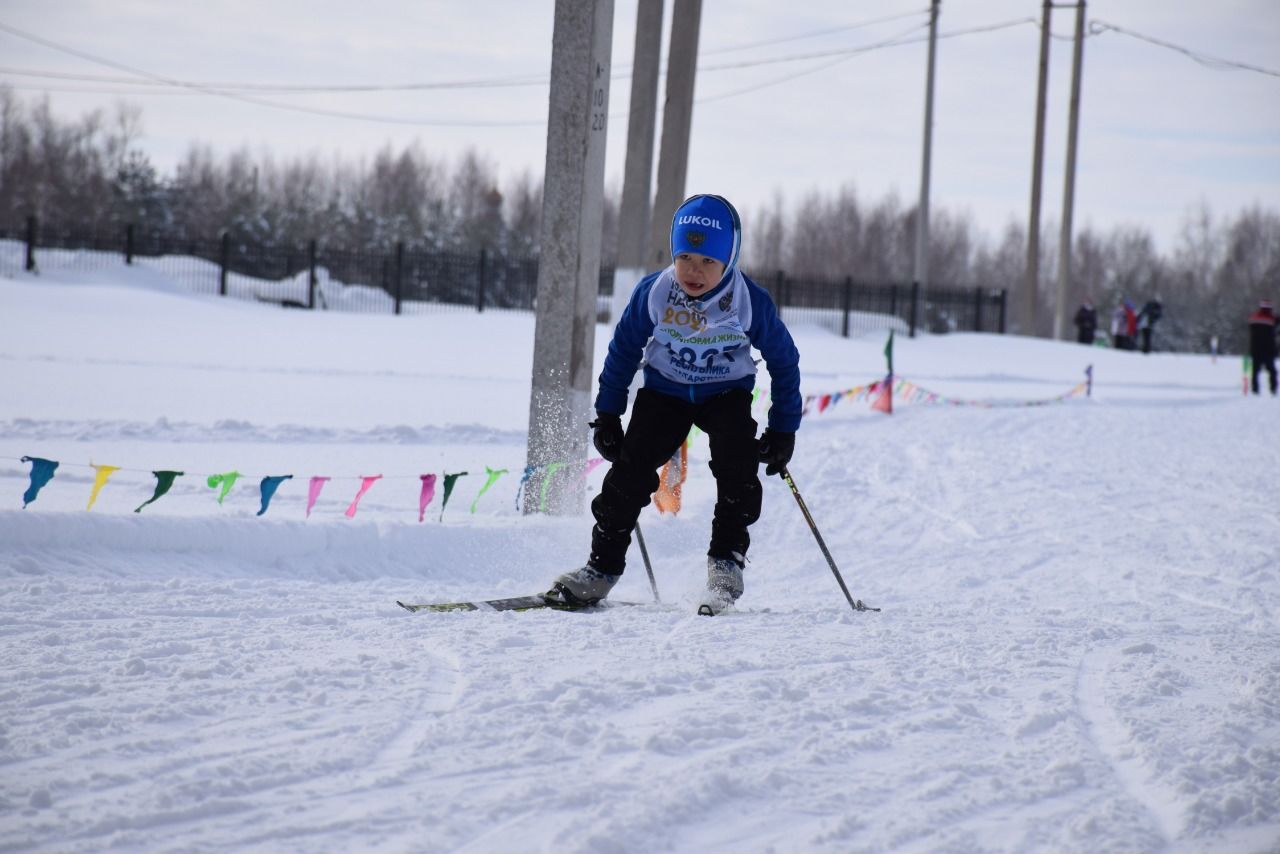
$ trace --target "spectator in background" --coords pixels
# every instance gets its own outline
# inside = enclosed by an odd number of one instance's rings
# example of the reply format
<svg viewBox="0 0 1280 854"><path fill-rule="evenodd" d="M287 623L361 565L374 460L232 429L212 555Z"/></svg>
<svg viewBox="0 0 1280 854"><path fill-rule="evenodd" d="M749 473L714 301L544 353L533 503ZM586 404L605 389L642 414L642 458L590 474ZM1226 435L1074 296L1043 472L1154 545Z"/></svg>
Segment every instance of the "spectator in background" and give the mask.
<svg viewBox="0 0 1280 854"><path fill-rule="evenodd" d="M1249 317L1250 354L1252 362L1252 370L1251 385L1253 394L1259 395L1259 374L1264 367L1269 373L1269 390L1274 397L1277 393L1277 375L1275 362L1277 354L1277 331L1276 316L1271 301L1263 299L1259 302L1259 306Z"/></svg>
<svg viewBox="0 0 1280 854"><path fill-rule="evenodd" d="M1137 322L1142 342L1141 346L1143 354L1148 354L1151 349L1151 338L1154 324L1159 320L1162 314L1162 306L1158 294L1156 297L1146 302L1138 315Z"/></svg>
<svg viewBox="0 0 1280 854"><path fill-rule="evenodd" d="M1129 316L1132 312L1131 304L1122 296L1121 300L1113 311L1110 329L1114 348L1120 350L1132 350L1132 339L1129 327Z"/></svg>
<svg viewBox="0 0 1280 854"><path fill-rule="evenodd" d="M1078 330L1078 343L1092 345L1096 336L1097 322L1097 312L1090 299L1086 298L1079 308L1074 318L1074 322Z"/></svg>
<svg viewBox="0 0 1280 854"><path fill-rule="evenodd" d="M1136 347L1138 327L1137 320L1137 313L1133 304L1130 300L1126 299L1123 302L1123 307L1125 318L1126 337L1127 343L1126 349L1133 351Z"/></svg>

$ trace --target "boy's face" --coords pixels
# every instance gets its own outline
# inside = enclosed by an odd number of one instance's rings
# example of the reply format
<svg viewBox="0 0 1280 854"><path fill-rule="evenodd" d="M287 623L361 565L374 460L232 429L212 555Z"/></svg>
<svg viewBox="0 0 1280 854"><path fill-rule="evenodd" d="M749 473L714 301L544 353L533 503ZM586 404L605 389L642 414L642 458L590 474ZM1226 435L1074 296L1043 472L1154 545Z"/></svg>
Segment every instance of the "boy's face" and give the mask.
<svg viewBox="0 0 1280 854"><path fill-rule="evenodd" d="M676 280L684 292L691 297L700 296L716 286L724 276L726 265L714 258L696 253L679 253L674 260Z"/></svg>

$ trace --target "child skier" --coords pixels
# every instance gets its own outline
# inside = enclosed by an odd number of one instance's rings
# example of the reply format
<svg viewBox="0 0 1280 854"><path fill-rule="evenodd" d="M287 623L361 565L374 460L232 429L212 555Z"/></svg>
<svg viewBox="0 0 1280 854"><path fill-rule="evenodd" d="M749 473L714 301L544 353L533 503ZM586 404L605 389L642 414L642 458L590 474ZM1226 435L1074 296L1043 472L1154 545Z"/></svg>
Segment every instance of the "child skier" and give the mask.
<svg viewBox="0 0 1280 854"><path fill-rule="evenodd" d="M625 556L639 515L658 485L657 469L673 455L695 424L708 436L717 494L708 553L707 603L716 611L733 603L743 593L743 569L750 540L747 528L759 518L763 497L757 466L764 461L767 475L778 474L791 458L802 409L799 387L799 353L769 294L737 269L742 234L738 212L721 196L699 195L687 199L674 214L670 235L672 265L639 281L615 329L599 381L593 441L600 454L612 465L591 505L595 521L587 565L556 578L550 595L572 604L591 604L605 598L624 572ZM760 351L772 379L768 427L758 441L751 409L756 370L750 348ZM621 423L632 378L643 363L644 387L638 391L626 432Z"/></svg>

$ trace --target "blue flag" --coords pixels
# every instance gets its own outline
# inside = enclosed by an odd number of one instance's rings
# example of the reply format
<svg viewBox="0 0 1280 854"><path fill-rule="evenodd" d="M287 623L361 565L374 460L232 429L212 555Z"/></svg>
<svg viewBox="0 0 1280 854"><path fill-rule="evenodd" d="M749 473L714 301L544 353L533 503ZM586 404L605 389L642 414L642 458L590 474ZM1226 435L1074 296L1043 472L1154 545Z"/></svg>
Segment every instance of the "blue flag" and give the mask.
<svg viewBox="0 0 1280 854"><path fill-rule="evenodd" d="M33 463L30 475L31 482L23 497L23 508L35 500L40 490L53 478L55 471L59 465L58 461L23 456L20 461Z"/></svg>
<svg viewBox="0 0 1280 854"><path fill-rule="evenodd" d="M261 508L256 515L260 516L264 514L267 510L271 500L279 486L284 480L291 479L292 475L284 476L270 476L264 477L260 484L261 500Z"/></svg>

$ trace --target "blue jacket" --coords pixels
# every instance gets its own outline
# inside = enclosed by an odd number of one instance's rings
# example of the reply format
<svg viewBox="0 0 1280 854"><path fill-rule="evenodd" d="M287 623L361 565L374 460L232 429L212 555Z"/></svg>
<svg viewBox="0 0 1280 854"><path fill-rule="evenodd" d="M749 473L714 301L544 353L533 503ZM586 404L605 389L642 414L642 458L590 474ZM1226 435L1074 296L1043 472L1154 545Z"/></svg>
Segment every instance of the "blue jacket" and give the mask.
<svg viewBox="0 0 1280 854"><path fill-rule="evenodd" d="M771 402L767 426L781 432L796 432L801 421L802 401L799 389L799 353L769 294L734 267L728 271L720 284L700 298L691 298L678 287L671 267L640 280L616 326L600 377L595 407L598 412L621 415L626 409L629 387L639 366L644 365L644 387L697 403L733 388L754 389L756 368L750 349L759 350L771 377Z"/></svg>

